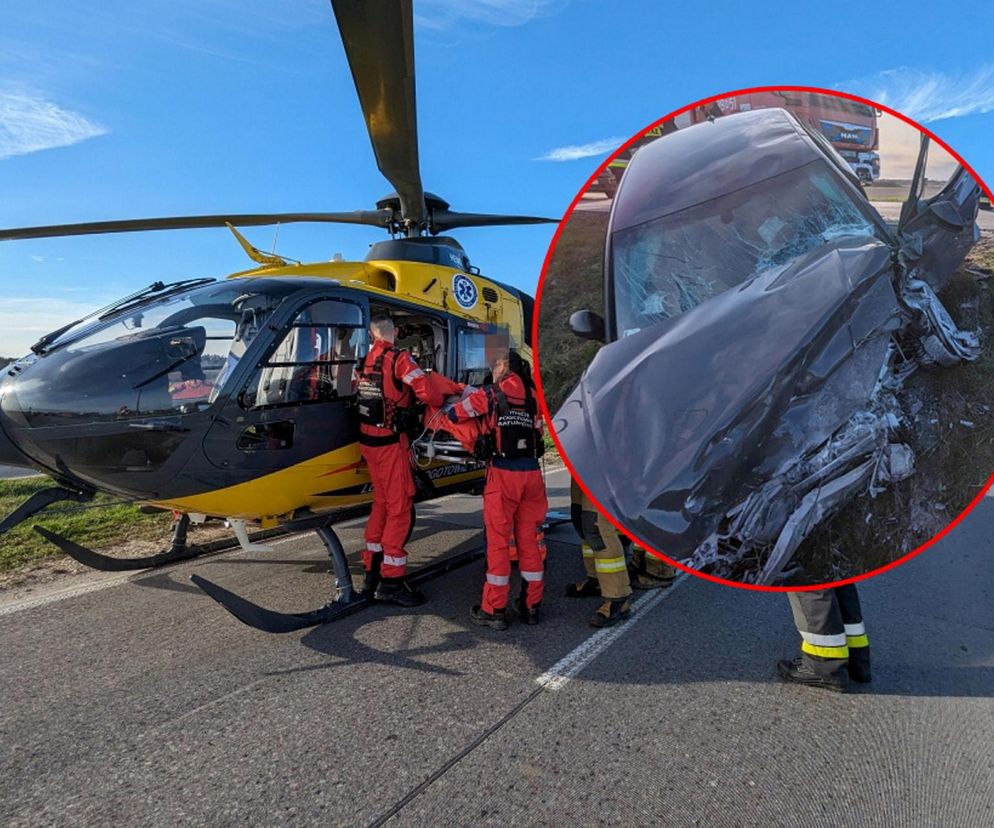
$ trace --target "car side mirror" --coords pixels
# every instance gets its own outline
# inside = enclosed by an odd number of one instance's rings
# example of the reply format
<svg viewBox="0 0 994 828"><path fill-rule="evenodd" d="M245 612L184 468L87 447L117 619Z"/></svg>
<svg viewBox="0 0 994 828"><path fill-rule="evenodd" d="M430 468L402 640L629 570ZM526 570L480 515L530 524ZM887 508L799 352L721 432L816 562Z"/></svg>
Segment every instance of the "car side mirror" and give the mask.
<svg viewBox="0 0 994 828"><path fill-rule="evenodd" d="M956 207L948 201L939 201L929 205L929 211L933 214L940 224L950 230L959 231L965 227L965 223Z"/></svg>
<svg viewBox="0 0 994 828"><path fill-rule="evenodd" d="M582 339L605 342L605 325L602 317L589 309L573 312L569 320L569 326L574 335Z"/></svg>

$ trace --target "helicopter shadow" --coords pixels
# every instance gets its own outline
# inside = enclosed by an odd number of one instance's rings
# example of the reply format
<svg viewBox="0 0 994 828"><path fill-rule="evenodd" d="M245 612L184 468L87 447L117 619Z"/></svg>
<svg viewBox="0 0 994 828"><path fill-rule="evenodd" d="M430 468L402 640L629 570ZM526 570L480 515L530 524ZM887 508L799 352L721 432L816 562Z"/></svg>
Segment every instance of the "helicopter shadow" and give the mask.
<svg viewBox="0 0 994 828"><path fill-rule="evenodd" d="M188 582L175 580L172 573L166 572L139 577L132 582L138 586L144 588L198 595L204 594L198 588Z"/></svg>
<svg viewBox="0 0 994 828"><path fill-rule="evenodd" d="M460 624L461 629L437 631L439 619L451 620L462 616L466 599L466 582L472 582L474 594L483 578L483 561L476 561L429 580L426 590L429 594L429 603L420 610L401 610L387 605L375 606L355 616L314 628L302 637L300 644L336 660L327 663L290 669L279 673L307 672L363 663L372 663L436 674L454 676L463 675L465 671L442 666L423 660L427 656L469 651L478 645L482 633ZM393 649L381 649L362 642L356 635L366 625L384 621L395 622L388 616L403 613L410 624L402 635L402 641ZM446 551L445 555L454 557L479 549L481 543L477 534ZM425 625L431 625L434 637L442 636L440 642L428 645L409 645L421 633Z"/></svg>

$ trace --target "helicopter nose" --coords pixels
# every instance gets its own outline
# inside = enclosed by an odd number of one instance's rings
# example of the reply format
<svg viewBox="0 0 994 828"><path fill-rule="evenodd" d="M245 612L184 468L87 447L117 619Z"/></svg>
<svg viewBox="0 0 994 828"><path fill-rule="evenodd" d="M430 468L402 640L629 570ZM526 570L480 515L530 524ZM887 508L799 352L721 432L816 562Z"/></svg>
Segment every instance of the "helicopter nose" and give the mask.
<svg viewBox="0 0 994 828"><path fill-rule="evenodd" d="M14 386L14 380L11 375L0 372L0 465L32 468L30 461L23 451L19 449L16 441L12 436L16 431L16 425L11 420L5 405L8 401Z"/></svg>

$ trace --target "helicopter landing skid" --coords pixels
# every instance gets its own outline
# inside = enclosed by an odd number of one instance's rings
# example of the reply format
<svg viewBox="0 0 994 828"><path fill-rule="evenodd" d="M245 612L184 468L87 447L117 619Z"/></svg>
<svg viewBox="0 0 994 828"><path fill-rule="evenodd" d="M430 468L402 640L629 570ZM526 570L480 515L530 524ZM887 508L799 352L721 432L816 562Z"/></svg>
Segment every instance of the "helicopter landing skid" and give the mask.
<svg viewBox="0 0 994 828"><path fill-rule="evenodd" d="M83 491L77 491L58 486L37 491L9 515L0 521L0 535L18 525L34 515L44 510L47 506L60 501L88 502L93 499L95 493L91 490Z"/></svg>
<svg viewBox="0 0 994 828"><path fill-rule="evenodd" d="M172 543L169 550L149 556L125 558L114 557L93 551L39 525L33 525L34 530L47 540L59 548L62 552L88 567L102 571L115 572L153 568L195 557L208 550L186 544L187 532L190 520L188 515L182 514L174 524Z"/></svg>
<svg viewBox="0 0 994 828"><path fill-rule="evenodd" d="M364 592L354 592L344 551L337 536L330 527L322 527L318 531L331 557L336 576L337 598L316 610L300 613L285 613L265 608L231 592L196 574L191 575L192 582L244 624L264 632L277 634L291 632L335 621L374 604ZM408 584L415 585L425 582L476 560L485 554L482 546L450 556L421 568L407 577Z"/></svg>

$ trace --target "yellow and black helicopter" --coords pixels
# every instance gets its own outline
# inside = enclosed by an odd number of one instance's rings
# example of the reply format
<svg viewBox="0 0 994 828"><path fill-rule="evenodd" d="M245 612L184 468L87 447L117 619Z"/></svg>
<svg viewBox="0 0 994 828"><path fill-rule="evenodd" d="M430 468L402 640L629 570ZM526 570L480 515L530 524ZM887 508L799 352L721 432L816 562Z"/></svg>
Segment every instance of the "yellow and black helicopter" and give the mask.
<svg viewBox="0 0 994 828"><path fill-rule="evenodd" d="M210 517L228 518L243 546L250 547L244 522L317 531L333 560L337 600L311 613L285 614L263 609L195 575L194 582L243 621L266 631L286 631L329 621L366 603L353 589L344 551L330 524L343 519L343 509L371 500L369 477L358 450L352 369L366 350L370 315L389 313L399 329L398 345L409 349L423 366L463 382L479 382L486 372L485 340L499 331L529 354L532 297L480 274L455 238L438 234L456 228L555 222L547 218L456 212L442 199L423 190L418 168L412 0L331 0L379 169L396 190L370 211L166 217L0 230L0 240L187 228L228 227L258 266L220 280L202 279L154 284L42 337L27 356L8 366L0 380L0 463L36 467L58 483L34 495L0 523L1 534L58 501L89 501L98 490L179 513L170 550L149 557L117 559L85 548L40 526L34 529L80 562L104 570L138 569L174 562L199 553L185 541L188 523ZM234 228L290 222L324 222L368 225L385 229L391 238L372 244L364 262L297 263L256 249ZM430 462L416 473L423 498L479 481L482 466L469 462Z"/></svg>

